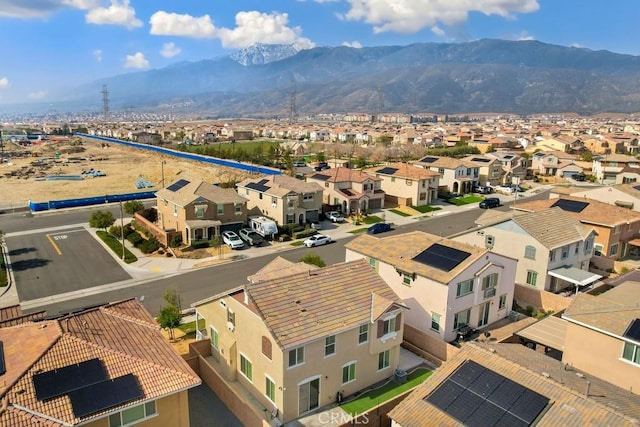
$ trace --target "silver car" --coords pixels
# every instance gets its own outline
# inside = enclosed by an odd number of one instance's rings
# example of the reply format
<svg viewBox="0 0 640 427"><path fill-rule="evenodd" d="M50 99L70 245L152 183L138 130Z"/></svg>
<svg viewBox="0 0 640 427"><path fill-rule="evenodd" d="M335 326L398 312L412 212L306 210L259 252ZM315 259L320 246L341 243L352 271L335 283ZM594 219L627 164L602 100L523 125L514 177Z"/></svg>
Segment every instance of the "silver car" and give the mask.
<svg viewBox="0 0 640 427"><path fill-rule="evenodd" d="M244 247L244 242L235 232L231 231L223 231L222 236L223 242L232 249L240 249Z"/></svg>

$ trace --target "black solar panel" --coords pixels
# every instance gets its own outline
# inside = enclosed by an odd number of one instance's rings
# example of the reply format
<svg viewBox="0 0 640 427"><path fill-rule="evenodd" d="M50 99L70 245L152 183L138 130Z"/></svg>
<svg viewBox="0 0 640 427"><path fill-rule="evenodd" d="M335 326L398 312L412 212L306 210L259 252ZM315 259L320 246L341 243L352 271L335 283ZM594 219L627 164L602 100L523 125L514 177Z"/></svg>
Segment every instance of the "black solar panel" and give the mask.
<svg viewBox="0 0 640 427"><path fill-rule="evenodd" d="M331 176L322 174L313 174L311 178L320 180L325 181L332 177Z"/></svg>
<svg viewBox="0 0 640 427"><path fill-rule="evenodd" d="M4 374L6 371L5 361L4 356L3 342L1 340L0 342L0 375Z"/></svg>
<svg viewBox="0 0 640 427"><path fill-rule="evenodd" d="M475 157L471 159L472 161L477 162L488 163L492 160L485 158Z"/></svg>
<svg viewBox="0 0 640 427"><path fill-rule="evenodd" d="M254 190L262 192L266 191L270 189L270 186L265 185L265 184L270 181L267 179L263 179L259 181L254 183L252 182L247 184L246 187Z"/></svg>
<svg viewBox="0 0 640 427"><path fill-rule="evenodd" d="M421 159L420 162L427 163L432 163L438 160L438 158L436 157L432 157L428 156Z"/></svg>
<svg viewBox="0 0 640 427"><path fill-rule="evenodd" d="M37 399L41 401L53 398L104 380L108 378L107 374L102 362L96 358L76 364L70 365L54 370L36 374L32 377Z"/></svg>
<svg viewBox="0 0 640 427"><path fill-rule="evenodd" d="M342 189L341 192L348 196L352 196L354 194L351 190L347 189Z"/></svg>
<svg viewBox="0 0 640 427"><path fill-rule="evenodd" d="M399 170L397 169L399 168L388 167L384 167L384 168L377 170L377 173L392 175Z"/></svg>
<svg viewBox="0 0 640 427"><path fill-rule="evenodd" d="M81 418L121 404L142 398L144 394L134 374L128 374L111 380L103 381L74 391L69 394L73 412L77 418Z"/></svg>
<svg viewBox="0 0 640 427"><path fill-rule="evenodd" d="M549 403L549 399L473 361L466 361L446 380L424 399L463 424L473 427L498 426L530 426L539 416ZM469 385L464 386L460 383Z"/></svg>
<svg viewBox="0 0 640 427"><path fill-rule="evenodd" d="M635 319L635 320L631 322L631 323L623 335L624 337L632 339L638 342L640 342L640 319Z"/></svg>
<svg viewBox="0 0 640 427"><path fill-rule="evenodd" d="M167 190L174 192L179 190L190 183L190 181L183 179L181 179L167 187Z"/></svg>
<svg viewBox="0 0 640 427"><path fill-rule="evenodd" d="M633 189L638 190L640 190L640 185L636 185L638 186L634 186Z"/></svg>
<svg viewBox="0 0 640 427"><path fill-rule="evenodd" d="M584 202L564 199L560 199L554 203L551 207L559 207L566 211L578 213L585 209L589 204L588 202Z"/></svg>
<svg viewBox="0 0 640 427"><path fill-rule="evenodd" d="M423 251L414 257L413 260L422 264L445 271L450 271L457 266L463 261L470 256L470 253L436 243Z"/></svg>

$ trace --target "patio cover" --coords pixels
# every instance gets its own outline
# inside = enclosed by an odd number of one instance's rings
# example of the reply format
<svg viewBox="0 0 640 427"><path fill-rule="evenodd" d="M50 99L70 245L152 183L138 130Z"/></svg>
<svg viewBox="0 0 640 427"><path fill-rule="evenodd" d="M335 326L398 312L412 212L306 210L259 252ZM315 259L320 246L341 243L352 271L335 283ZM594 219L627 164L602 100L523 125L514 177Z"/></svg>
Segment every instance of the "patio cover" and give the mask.
<svg viewBox="0 0 640 427"><path fill-rule="evenodd" d="M517 336L544 346L560 351L564 351L564 347L567 325L567 321L563 319L553 316L549 316L515 333Z"/></svg>
<svg viewBox="0 0 640 427"><path fill-rule="evenodd" d="M640 247L640 238L636 238L638 239L633 239L628 242L629 245L633 246Z"/></svg>
<svg viewBox="0 0 640 427"><path fill-rule="evenodd" d="M573 267L569 266L565 266L554 269L548 272L549 275L563 280L579 286L586 286L596 281L602 277L602 276L588 271Z"/></svg>

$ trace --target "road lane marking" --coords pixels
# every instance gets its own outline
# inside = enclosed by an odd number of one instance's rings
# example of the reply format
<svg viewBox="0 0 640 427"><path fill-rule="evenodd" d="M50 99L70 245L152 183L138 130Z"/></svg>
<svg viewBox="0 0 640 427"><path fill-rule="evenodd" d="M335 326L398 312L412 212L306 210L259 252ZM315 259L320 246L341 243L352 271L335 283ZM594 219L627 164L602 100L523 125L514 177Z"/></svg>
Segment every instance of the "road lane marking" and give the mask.
<svg viewBox="0 0 640 427"><path fill-rule="evenodd" d="M58 246L54 241L54 240L51 235L47 234L46 236L47 238L58 254L58 255L62 255L62 253ZM66 239L66 234L65 237Z"/></svg>

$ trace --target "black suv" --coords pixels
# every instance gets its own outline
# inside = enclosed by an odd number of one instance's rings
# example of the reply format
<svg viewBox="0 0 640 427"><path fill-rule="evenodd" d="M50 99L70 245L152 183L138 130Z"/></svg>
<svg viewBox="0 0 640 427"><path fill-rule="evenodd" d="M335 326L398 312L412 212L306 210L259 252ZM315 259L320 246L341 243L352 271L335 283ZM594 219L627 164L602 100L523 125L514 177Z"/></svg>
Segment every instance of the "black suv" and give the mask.
<svg viewBox="0 0 640 427"><path fill-rule="evenodd" d="M490 197L485 199L479 203L479 207L484 209L488 209L498 207L500 206L500 199L494 197Z"/></svg>

